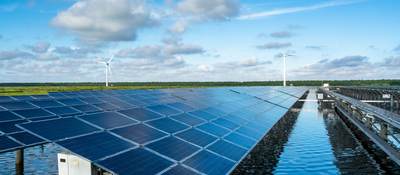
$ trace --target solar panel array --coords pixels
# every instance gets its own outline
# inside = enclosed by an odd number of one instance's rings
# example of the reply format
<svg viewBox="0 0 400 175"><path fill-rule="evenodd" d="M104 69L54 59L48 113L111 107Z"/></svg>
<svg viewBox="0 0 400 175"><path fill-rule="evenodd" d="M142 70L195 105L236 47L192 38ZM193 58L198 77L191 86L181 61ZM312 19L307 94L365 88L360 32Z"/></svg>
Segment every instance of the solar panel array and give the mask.
<svg viewBox="0 0 400 175"><path fill-rule="evenodd" d="M61 92L37 96L0 97L0 152L3 152L50 142L56 143L66 149L91 161L97 166L116 174L226 174L232 171L246 155L269 130L289 109L307 89L300 88L241 87L233 88L177 89L153 90L122 90Z"/></svg>

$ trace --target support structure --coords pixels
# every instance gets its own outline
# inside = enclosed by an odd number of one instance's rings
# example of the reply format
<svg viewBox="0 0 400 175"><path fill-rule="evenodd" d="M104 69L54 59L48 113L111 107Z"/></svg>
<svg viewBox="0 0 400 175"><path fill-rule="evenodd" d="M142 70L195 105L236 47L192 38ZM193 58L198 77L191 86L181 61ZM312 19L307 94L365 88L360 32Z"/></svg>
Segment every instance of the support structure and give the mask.
<svg viewBox="0 0 400 175"><path fill-rule="evenodd" d="M24 173L24 149L20 149L16 151L16 175L23 175Z"/></svg>

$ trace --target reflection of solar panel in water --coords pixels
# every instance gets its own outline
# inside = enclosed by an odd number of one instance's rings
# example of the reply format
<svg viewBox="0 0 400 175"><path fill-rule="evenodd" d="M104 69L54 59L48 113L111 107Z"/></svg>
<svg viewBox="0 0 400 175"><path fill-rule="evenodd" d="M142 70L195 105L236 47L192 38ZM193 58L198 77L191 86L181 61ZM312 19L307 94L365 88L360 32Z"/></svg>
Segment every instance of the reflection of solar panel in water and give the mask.
<svg viewBox="0 0 400 175"><path fill-rule="evenodd" d="M0 99L0 152L9 151L48 142L54 142L62 147L91 161L99 167L116 174L229 174L240 161L288 110L306 90L302 89L287 89L262 87L248 88L236 88L141 90L89 91L51 93L47 96L30 96L26 98L5 97Z"/></svg>

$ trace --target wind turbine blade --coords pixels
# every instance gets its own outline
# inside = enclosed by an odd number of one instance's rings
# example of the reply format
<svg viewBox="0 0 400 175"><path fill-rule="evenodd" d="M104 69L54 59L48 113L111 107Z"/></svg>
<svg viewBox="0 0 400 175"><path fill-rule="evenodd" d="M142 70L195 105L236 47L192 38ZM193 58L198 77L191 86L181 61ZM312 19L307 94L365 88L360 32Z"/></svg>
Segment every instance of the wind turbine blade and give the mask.
<svg viewBox="0 0 400 175"><path fill-rule="evenodd" d="M108 70L110 74L111 75L112 75L111 66L112 65L108 65Z"/></svg>
<svg viewBox="0 0 400 175"><path fill-rule="evenodd" d="M109 63L113 60L114 56L112 55L110 59L108 60L108 64Z"/></svg>

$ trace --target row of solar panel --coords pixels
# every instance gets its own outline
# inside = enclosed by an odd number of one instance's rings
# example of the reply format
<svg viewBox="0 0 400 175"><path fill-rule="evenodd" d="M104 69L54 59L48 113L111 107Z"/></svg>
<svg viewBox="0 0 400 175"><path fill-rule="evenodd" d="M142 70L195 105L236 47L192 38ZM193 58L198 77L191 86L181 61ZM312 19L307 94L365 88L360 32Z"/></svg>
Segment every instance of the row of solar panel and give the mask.
<svg viewBox="0 0 400 175"><path fill-rule="evenodd" d="M128 172L147 173L166 171L166 173L188 172L192 171L210 174L215 173L219 174L228 172L245 154L286 111L286 109L278 107L255 98L240 94L220 90L212 92L214 98L209 98L206 90L201 93L194 93L174 91L184 98L185 104L178 97L170 101L174 102L167 105L156 105L145 108L134 108L110 112L81 115L76 118L72 117L20 124L23 128L48 141L55 141L62 146L76 153L96 162L102 167L118 173ZM131 162L131 166L119 166L118 161L130 157L124 162ZM211 105L200 105L196 106L199 102L186 104L198 100L202 100ZM7 138L0 142L7 143L14 140ZM148 167L140 170L134 167ZM138 159L133 159L131 155L136 155ZM177 165L172 168L166 168L161 165L168 167ZM140 149L138 145L146 145ZM153 167L160 164L159 169ZM147 172L139 172L143 169Z"/></svg>

